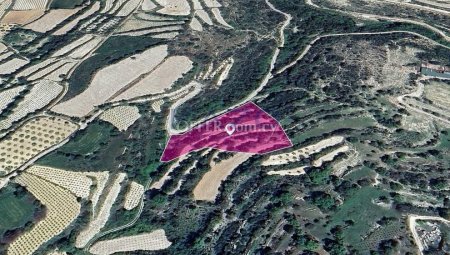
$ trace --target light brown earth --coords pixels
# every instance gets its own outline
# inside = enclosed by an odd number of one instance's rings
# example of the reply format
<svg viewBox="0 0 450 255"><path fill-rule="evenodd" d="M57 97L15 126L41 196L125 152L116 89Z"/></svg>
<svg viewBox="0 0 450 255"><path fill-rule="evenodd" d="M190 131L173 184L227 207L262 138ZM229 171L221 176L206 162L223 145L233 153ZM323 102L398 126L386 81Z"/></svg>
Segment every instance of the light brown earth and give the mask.
<svg viewBox="0 0 450 255"><path fill-rule="evenodd" d="M41 17L45 12L43 11L45 10L27 10L25 11L10 11L5 15L1 21L2 22L0 23L25 25L34 21Z"/></svg>
<svg viewBox="0 0 450 255"><path fill-rule="evenodd" d="M58 9L52 10L50 11L39 19L34 22L29 24L30 25L25 26L25 28L33 30L37 32L39 32L44 33L52 29L62 22L70 17L75 13L80 10L80 8L77 8L73 9Z"/></svg>
<svg viewBox="0 0 450 255"><path fill-rule="evenodd" d="M165 249L169 247L172 244L167 238L164 230L160 229L154 231L150 233L145 233L137 235L124 237L108 240L98 242L93 245L89 251L91 253L97 255L107 255L120 252L131 252L131 253L139 250L144 251L153 251Z"/></svg>
<svg viewBox="0 0 450 255"><path fill-rule="evenodd" d="M193 191L194 197L197 200L214 201L219 192L219 188L221 184L232 171L241 164L250 158L252 154L242 153L237 153L232 157L222 161L216 164L212 162L211 165L211 170L204 175Z"/></svg>

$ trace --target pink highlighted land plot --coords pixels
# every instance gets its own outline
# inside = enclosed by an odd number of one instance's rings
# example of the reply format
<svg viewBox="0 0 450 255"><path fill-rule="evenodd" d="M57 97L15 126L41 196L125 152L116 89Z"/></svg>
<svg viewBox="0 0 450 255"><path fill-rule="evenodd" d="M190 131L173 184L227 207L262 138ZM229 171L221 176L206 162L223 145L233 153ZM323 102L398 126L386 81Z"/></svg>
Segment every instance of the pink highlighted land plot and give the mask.
<svg viewBox="0 0 450 255"><path fill-rule="evenodd" d="M199 125L184 133L179 135L172 135L169 140L160 161L167 162L194 151L206 148L213 148L225 151L236 152L242 152L256 154L262 154L290 147L293 145L279 123L272 117L251 101L235 109Z"/></svg>

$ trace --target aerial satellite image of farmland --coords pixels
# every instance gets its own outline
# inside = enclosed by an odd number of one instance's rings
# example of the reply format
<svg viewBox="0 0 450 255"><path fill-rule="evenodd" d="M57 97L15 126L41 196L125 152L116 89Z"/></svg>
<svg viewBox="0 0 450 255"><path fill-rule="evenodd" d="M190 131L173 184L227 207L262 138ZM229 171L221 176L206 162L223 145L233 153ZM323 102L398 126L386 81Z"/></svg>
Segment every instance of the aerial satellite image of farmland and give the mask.
<svg viewBox="0 0 450 255"><path fill-rule="evenodd" d="M360 255L450 255L450 0L0 0L0 255Z"/></svg>

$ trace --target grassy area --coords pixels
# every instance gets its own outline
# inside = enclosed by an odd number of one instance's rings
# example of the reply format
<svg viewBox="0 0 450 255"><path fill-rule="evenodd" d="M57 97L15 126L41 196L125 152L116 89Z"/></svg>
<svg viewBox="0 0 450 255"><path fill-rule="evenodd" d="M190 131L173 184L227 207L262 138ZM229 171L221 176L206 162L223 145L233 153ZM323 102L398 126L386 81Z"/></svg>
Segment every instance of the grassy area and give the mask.
<svg viewBox="0 0 450 255"><path fill-rule="evenodd" d="M122 154L124 145L124 139L113 126L108 123L102 122L94 122L69 142L57 150L42 158L38 162L38 164L75 171L87 170L92 171L101 171L115 169L117 168L117 164L116 157Z"/></svg>
<svg viewBox="0 0 450 255"><path fill-rule="evenodd" d="M84 155L92 153L100 149L102 144L107 143L111 135L113 128L110 124L100 124L99 121L88 126L88 128L80 134L76 136L73 140L60 148L60 151L67 153L71 153L75 154Z"/></svg>
<svg viewBox="0 0 450 255"><path fill-rule="evenodd" d="M85 0L53 0L50 5L50 8L53 9L72 9L82 4Z"/></svg>
<svg viewBox="0 0 450 255"><path fill-rule="evenodd" d="M320 126L307 131L303 132L296 136L291 138L295 145L296 144L301 143L312 137L317 137L327 133L329 133L339 129L347 128L356 129L360 129L368 127L373 126L375 123L373 119L368 117L357 117L359 118L345 119L340 119L335 121L322 124Z"/></svg>
<svg viewBox="0 0 450 255"><path fill-rule="evenodd" d="M443 149L450 150L450 129L446 129L444 133L441 133L439 145L439 147Z"/></svg>
<svg viewBox="0 0 450 255"><path fill-rule="evenodd" d="M141 170L141 175L143 176L147 176L154 171L155 171L159 164L159 163L154 162L152 163L146 167Z"/></svg>
<svg viewBox="0 0 450 255"><path fill-rule="evenodd" d="M9 192L2 192L0 195L0 236L6 231L22 227L28 222L33 219L34 207L33 203L29 201L29 196L18 197L11 191Z"/></svg>
<svg viewBox="0 0 450 255"><path fill-rule="evenodd" d="M345 225L345 220L353 220L354 224L344 229L344 238L348 244L357 244L361 242L361 237L368 233L369 230L373 228L375 222L382 218L383 216L388 217L395 217L399 215L393 210L379 206L373 203L371 199L376 199L382 196L389 196L388 192L371 186L367 186L358 190L352 195L349 198L345 199L343 204L339 206L337 212L332 215L331 222L331 226L338 225Z"/></svg>
<svg viewBox="0 0 450 255"><path fill-rule="evenodd" d="M360 179L369 177L370 176L375 176L376 174L373 170L367 167L364 166L352 172L345 176L345 178L346 180L357 181Z"/></svg>

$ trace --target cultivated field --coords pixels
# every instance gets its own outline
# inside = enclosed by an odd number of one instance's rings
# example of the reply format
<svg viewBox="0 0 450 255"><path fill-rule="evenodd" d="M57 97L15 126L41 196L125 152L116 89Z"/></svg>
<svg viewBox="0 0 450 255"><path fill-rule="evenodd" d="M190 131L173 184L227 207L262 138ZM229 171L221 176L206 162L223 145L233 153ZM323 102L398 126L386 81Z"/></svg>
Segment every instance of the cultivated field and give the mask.
<svg viewBox="0 0 450 255"><path fill-rule="evenodd" d="M117 12L116 16L120 17L124 17L130 15L134 9L135 10L138 7L141 2L141 0L128 0L127 2L126 0L122 8Z"/></svg>
<svg viewBox="0 0 450 255"><path fill-rule="evenodd" d="M0 44L0 53L2 53L8 50L7 46L5 44L1 43Z"/></svg>
<svg viewBox="0 0 450 255"><path fill-rule="evenodd" d="M117 33L130 32L130 31L147 29L151 28L167 26L174 25L180 25L184 24L184 21L149 21L137 19L130 19L123 25L117 30Z"/></svg>
<svg viewBox="0 0 450 255"><path fill-rule="evenodd" d="M4 51L6 52L0 53L0 61L2 61L8 58L14 54L13 52L9 51Z"/></svg>
<svg viewBox="0 0 450 255"><path fill-rule="evenodd" d="M22 91L25 89L25 86L19 86L9 89L5 90L1 92L0 93L0 113L11 103L13 102L15 97L17 97L20 93Z"/></svg>
<svg viewBox="0 0 450 255"><path fill-rule="evenodd" d="M89 223L84 229L82 229L76 238L75 245L77 248L81 248L85 247L92 238L101 231L101 230L106 224L109 218L112 206L116 200L118 196L121 189L122 183L125 180L126 174L120 172L116 177L114 181L109 188L109 190L105 197L103 202L97 214Z"/></svg>
<svg viewBox="0 0 450 255"><path fill-rule="evenodd" d="M2 18L6 12L13 2L12 0L0 0L0 18Z"/></svg>
<svg viewBox="0 0 450 255"><path fill-rule="evenodd" d="M443 109L450 109L450 89L448 84L443 82L431 81L430 80L430 84L425 86L424 93L425 98L432 101L434 106L435 105Z"/></svg>
<svg viewBox="0 0 450 255"><path fill-rule="evenodd" d="M313 154L321 152L324 149L341 143L344 141L344 137L340 136L337 136L322 140L319 142L302 148L291 152L281 154L271 155L269 158L262 162L262 166L281 165L286 164L298 161L300 157L307 158Z"/></svg>
<svg viewBox="0 0 450 255"><path fill-rule="evenodd" d="M5 139L0 142L0 175L4 175L12 172L38 154L56 144L64 140L78 128L78 126L66 120L55 117L38 117L29 121L9 135Z"/></svg>
<svg viewBox="0 0 450 255"><path fill-rule="evenodd" d="M84 13L65 25L52 34L55 35L62 35L67 33L67 32L72 30L81 20L86 18L92 15L98 11L99 11L100 7L100 2L96 2L89 10Z"/></svg>
<svg viewBox="0 0 450 255"><path fill-rule="evenodd" d="M213 21L211 19L209 15L206 11L202 10L197 10L195 13L197 17L198 17L204 22L209 25L213 25Z"/></svg>
<svg viewBox="0 0 450 255"><path fill-rule="evenodd" d="M164 100L162 99L154 102L153 102L151 106L154 111L158 113L161 112L161 107L164 103Z"/></svg>
<svg viewBox="0 0 450 255"><path fill-rule="evenodd" d="M88 42L92 40L95 36L92 34L87 34L61 48L52 55L52 57L59 57L67 55L74 51L74 50L79 48L86 44Z"/></svg>
<svg viewBox="0 0 450 255"><path fill-rule="evenodd" d="M207 7L212 8L216 7L218 8L223 6L216 0L203 0L203 2Z"/></svg>
<svg viewBox="0 0 450 255"><path fill-rule="evenodd" d="M228 77L229 73L234 64L234 60L235 59L231 58L227 61L227 63L223 69L222 69L217 81L216 85L219 86L221 86L224 80L225 81Z"/></svg>
<svg viewBox="0 0 450 255"><path fill-rule="evenodd" d="M105 3L105 4L102 10L101 9L101 13L107 13L114 7L115 1L113 0L106 0Z"/></svg>
<svg viewBox="0 0 450 255"><path fill-rule="evenodd" d="M31 75L39 72L43 72L43 71L48 69L52 70L57 68L58 64L59 61L58 61L54 59L48 59L33 65L27 68L20 72L17 76L20 77L27 77Z"/></svg>
<svg viewBox="0 0 450 255"><path fill-rule="evenodd" d="M67 70L62 67L67 66L72 66L73 68L73 62L63 59L59 61L55 61L55 63L51 66L39 71L32 75L27 78L28 80L33 81L40 79L45 78L52 81L58 81L62 80L59 76L63 74L67 74Z"/></svg>
<svg viewBox="0 0 450 255"><path fill-rule="evenodd" d="M157 7L156 4L154 4L152 0L143 0L143 3L142 1L141 7L142 11L150 11L156 8Z"/></svg>
<svg viewBox="0 0 450 255"><path fill-rule="evenodd" d="M67 62L59 68L51 73L45 76L45 78L49 80L58 82L63 80L63 77L66 77L70 72L77 64L77 62L73 62L69 61L70 62Z"/></svg>
<svg viewBox="0 0 450 255"><path fill-rule="evenodd" d="M8 115L6 119L0 121L0 130L4 129L8 129L13 123L20 120L25 117L29 114L34 112L46 106L59 95L64 88L55 82L43 80L33 85L29 93L26 94L23 100L19 102L10 115Z"/></svg>
<svg viewBox="0 0 450 255"><path fill-rule="evenodd" d="M44 219L38 222L28 231L19 236L8 248L7 255L31 255L43 244L55 236L59 234L71 224L79 215L81 206L77 201L76 197L66 190L56 185L39 178L31 174L23 173L16 178L16 182L23 186L37 198L46 208L46 214Z"/></svg>
<svg viewBox="0 0 450 255"><path fill-rule="evenodd" d="M202 6L199 0L192 0L193 5L193 9L196 10L202 9Z"/></svg>
<svg viewBox="0 0 450 255"><path fill-rule="evenodd" d="M48 0L15 0L15 2L12 9L15 10L45 10L48 2Z"/></svg>
<svg viewBox="0 0 450 255"><path fill-rule="evenodd" d="M29 61L24 59L18 58L13 58L8 61L1 64L0 65L0 75L4 75L13 73L13 72L27 64Z"/></svg>
<svg viewBox="0 0 450 255"><path fill-rule="evenodd" d="M49 182L51 182L69 191L73 194L78 197L84 198L88 198L90 193L90 189L93 183L91 179L86 176L85 174L78 172L65 171L65 170L48 167L42 166L34 165L26 169L26 173L29 173Z"/></svg>
<svg viewBox="0 0 450 255"><path fill-rule="evenodd" d="M168 89L170 89L174 82L176 81L192 68L192 61L188 57L182 56L174 56L166 59L164 62L148 75L140 81L114 99L114 101L126 100L142 96L161 93Z"/></svg>
<svg viewBox="0 0 450 255"><path fill-rule="evenodd" d="M84 172L84 174L88 177L92 178L95 185L95 187L94 191L93 191L90 199L92 203L92 215L93 217L97 215L99 208L99 202L100 198L104 191L110 175L109 172L105 171L103 172Z"/></svg>
<svg viewBox="0 0 450 255"><path fill-rule="evenodd" d="M89 250L92 254L101 255L107 255L120 252L150 251L162 250L168 248L172 243L166 238L165 231L161 229L162 230L156 230L150 233L146 233L137 235L118 238L110 240L96 242Z"/></svg>
<svg viewBox="0 0 450 255"><path fill-rule="evenodd" d="M216 8L212 8L211 10L216 20L222 25L229 28L233 28L232 26L227 23L224 19L221 14L220 9Z"/></svg>
<svg viewBox="0 0 450 255"><path fill-rule="evenodd" d="M189 24L190 28L196 31L203 31L203 29L202 25L197 18L193 17L190 23Z"/></svg>
<svg viewBox="0 0 450 255"><path fill-rule="evenodd" d="M343 145L345 146L342 146L321 157L313 162L313 166L318 167L322 166L323 163L328 162L334 160L334 159L338 154L348 152L350 149L351 148L347 145Z"/></svg>
<svg viewBox="0 0 450 255"><path fill-rule="evenodd" d="M4 17L1 21L3 23L10 24L14 24L25 25L36 20L46 13L42 10L28 10L26 11L9 11Z"/></svg>
<svg viewBox="0 0 450 255"><path fill-rule="evenodd" d="M94 109L94 107L103 103L125 88L129 84L143 75L149 72L159 64L167 55L167 45L163 45L152 48L121 61L117 63L104 68L97 72L90 85L85 91L73 98L65 102L59 104L52 108L52 111L66 115L80 117L84 116Z"/></svg>
<svg viewBox="0 0 450 255"><path fill-rule="evenodd" d="M421 0L417 0L417 2L423 3L427 5L432 5L437 7L442 8L450 9L450 4L447 0L447 2L443 1L437 1Z"/></svg>
<svg viewBox="0 0 450 255"><path fill-rule="evenodd" d="M175 31L179 31L183 30L183 27L180 25L170 25L172 26L158 27L148 29L136 31L126 32L127 33L122 33L119 35L138 36L147 35L151 34L155 34L153 37L158 35L155 33L171 32Z"/></svg>
<svg viewBox="0 0 450 255"><path fill-rule="evenodd" d="M246 153L237 153L232 157L222 161L216 164L211 161L211 170L205 174L199 182L194 189L193 193L196 200L214 201L219 192L219 188L221 184L232 171L241 164L247 160L252 156Z"/></svg>
<svg viewBox="0 0 450 255"><path fill-rule="evenodd" d="M128 190L125 196L124 207L124 209L129 210L131 210L137 207L141 199L144 194L144 186L140 184L135 182L131 182L129 185Z"/></svg>
<svg viewBox="0 0 450 255"><path fill-rule="evenodd" d="M63 21L70 17L78 11L80 10L80 8L77 8L73 9L59 9L51 10L46 14L39 19L25 26L25 28L33 30L37 32L45 33L45 32L49 31L55 27Z"/></svg>
<svg viewBox="0 0 450 255"><path fill-rule="evenodd" d="M172 39L179 35L179 32L164 32L166 33L161 33L153 35L152 34L152 38L165 39Z"/></svg>
<svg viewBox="0 0 450 255"><path fill-rule="evenodd" d="M223 82L223 81L227 79L230 71L232 67L234 64L234 59L231 57L221 63L214 71L210 73L208 77L203 77L203 79L212 79L216 78L216 84L217 86L221 86Z"/></svg>
<svg viewBox="0 0 450 255"><path fill-rule="evenodd" d="M121 131L125 131L132 125L133 125L136 120L138 120L141 116L139 113L139 109L135 106L118 106L105 111L99 118L110 123L116 127Z"/></svg>
<svg viewBox="0 0 450 255"><path fill-rule="evenodd" d="M113 8L110 9L108 13L113 15L115 13L120 10L123 5L124 7L124 3L128 2L129 1L121 0L116 0L114 3Z"/></svg>
<svg viewBox="0 0 450 255"><path fill-rule="evenodd" d="M449 110L450 103L448 99L450 92L446 83L438 81L426 81L425 84L420 82L417 90L412 93L397 97L400 104L405 106L422 115L414 117L417 119L422 119L422 121L404 119L406 120L402 123L408 127L423 133L426 130L434 130L434 126L430 126L428 122L430 122L423 118L432 118L440 122L448 125L450 123L449 114Z"/></svg>
<svg viewBox="0 0 450 255"><path fill-rule="evenodd" d="M69 55L68 53L68 57L75 59L81 59L83 58L97 47L103 40L103 38L101 37L94 37L94 38L87 42L82 45L74 50Z"/></svg>
<svg viewBox="0 0 450 255"><path fill-rule="evenodd" d="M163 8L157 11L158 13L168 15L181 16L185 16L190 14L190 6L188 1L186 0L156 0Z"/></svg>

